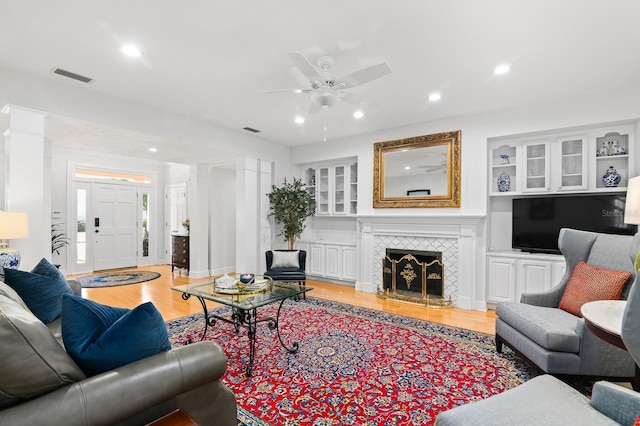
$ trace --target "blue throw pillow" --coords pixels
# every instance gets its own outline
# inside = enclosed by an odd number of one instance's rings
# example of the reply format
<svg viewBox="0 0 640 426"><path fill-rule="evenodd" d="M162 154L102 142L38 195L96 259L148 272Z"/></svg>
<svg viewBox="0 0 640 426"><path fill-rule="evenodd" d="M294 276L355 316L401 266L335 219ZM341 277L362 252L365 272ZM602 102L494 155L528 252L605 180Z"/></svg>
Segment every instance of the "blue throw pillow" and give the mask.
<svg viewBox="0 0 640 426"><path fill-rule="evenodd" d="M87 376L93 376L133 362L171 349L164 320L159 312L150 301L131 310L106 306L74 295L64 295L62 299L62 312L61 321L62 337L66 350Z"/></svg>
<svg viewBox="0 0 640 426"><path fill-rule="evenodd" d="M30 272L13 269L5 269L5 283L12 287L36 317L46 324L50 323L60 315L61 309L61 298L63 294L73 294L72 290L59 270L43 258L34 269Z"/></svg>

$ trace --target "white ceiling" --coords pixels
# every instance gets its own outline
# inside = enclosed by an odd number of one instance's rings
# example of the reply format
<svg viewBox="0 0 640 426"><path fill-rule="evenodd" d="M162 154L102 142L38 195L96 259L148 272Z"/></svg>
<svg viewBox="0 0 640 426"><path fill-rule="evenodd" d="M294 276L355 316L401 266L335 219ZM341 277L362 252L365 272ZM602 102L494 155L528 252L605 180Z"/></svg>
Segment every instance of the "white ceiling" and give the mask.
<svg viewBox="0 0 640 426"><path fill-rule="evenodd" d="M262 131L256 136L290 146L322 142L324 135L331 140L398 126L612 90L635 83L640 73L640 1L634 0L430 0L377 1L361 0L312 2L301 0L253 1L192 0L185 2L162 0L113 0L107 1L65 0L0 0L0 65L55 81L181 114L240 132L245 125ZM309 115L309 94L265 94L263 90L309 88L309 83L292 62L286 52L301 52L312 60L325 53L335 57L334 72L340 76L384 61L392 69L391 75L349 90L368 99L360 106L366 115L360 120L353 119L354 105L342 102L328 111ZM122 145L135 152L129 134L56 116L49 118L47 134L55 143L76 145L93 135L90 144L97 148ZM51 73L57 67L95 79L88 85ZM126 57L118 50L122 43L136 43L144 53L140 59ZM511 72L503 76L492 75L493 68L500 63L511 63ZM441 92L443 98L434 104L426 99L431 92ZM303 126L293 122L295 114L307 117ZM180 149L170 155L193 155Z"/></svg>

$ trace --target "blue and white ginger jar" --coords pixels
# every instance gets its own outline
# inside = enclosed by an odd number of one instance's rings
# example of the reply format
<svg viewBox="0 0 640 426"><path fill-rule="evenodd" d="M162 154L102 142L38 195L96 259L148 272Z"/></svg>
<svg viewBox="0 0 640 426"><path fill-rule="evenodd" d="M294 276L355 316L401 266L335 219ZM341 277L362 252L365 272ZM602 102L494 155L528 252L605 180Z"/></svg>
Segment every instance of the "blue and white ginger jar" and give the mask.
<svg viewBox="0 0 640 426"><path fill-rule="evenodd" d="M510 187L510 176L506 172L502 171L497 178L497 183L498 191L501 192L509 192L511 188Z"/></svg>
<svg viewBox="0 0 640 426"><path fill-rule="evenodd" d="M621 179L621 177L613 166L610 166L605 173L602 178L605 187L617 187Z"/></svg>

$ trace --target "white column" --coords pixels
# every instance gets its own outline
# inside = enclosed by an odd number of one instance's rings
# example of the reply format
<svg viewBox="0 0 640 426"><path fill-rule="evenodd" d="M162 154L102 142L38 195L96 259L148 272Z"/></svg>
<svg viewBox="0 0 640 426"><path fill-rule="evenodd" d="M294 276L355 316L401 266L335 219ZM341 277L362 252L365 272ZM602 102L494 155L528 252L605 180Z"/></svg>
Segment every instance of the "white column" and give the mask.
<svg viewBox="0 0 640 426"><path fill-rule="evenodd" d="M196 164L190 166L190 172L188 202L188 207L190 223L189 253L190 263L190 267L189 276L197 278L209 277L209 200L210 188L209 165L205 164Z"/></svg>
<svg viewBox="0 0 640 426"><path fill-rule="evenodd" d="M260 232L258 259L258 266L255 273L262 274L266 269L266 258L264 253L268 250L272 249L272 233L271 222L268 216L270 209L270 204L267 194L271 192L273 183L272 174L272 163L260 160L259 187L259 195L260 206L258 219Z"/></svg>
<svg viewBox="0 0 640 426"><path fill-rule="evenodd" d="M45 172L51 168L46 168L44 156L45 152L44 147L45 136L44 131L44 120L46 113L41 111L14 105L6 105L1 111L9 115L9 128L4 132L5 140L5 211L22 211L27 213L29 222L29 238L10 241L11 247L17 249L21 254L22 259L20 269L29 270L34 267L41 258L51 259L50 243L51 239L50 227L51 223L51 196L50 175Z"/></svg>
<svg viewBox="0 0 640 426"><path fill-rule="evenodd" d="M236 212L236 273L260 273L259 268L258 252L260 248L260 224L259 215L261 204L259 193L259 161L251 158L238 158L236 165L237 177L236 183L237 187Z"/></svg>
<svg viewBox="0 0 640 426"><path fill-rule="evenodd" d="M359 222L358 225L360 229L361 238L358 246L359 250L358 256L359 258L359 263L358 274L355 286L356 290L358 290L369 293L375 293L382 283L373 283L373 268L381 264L375 265L373 263L373 245L374 241L373 226L371 223L367 223Z"/></svg>

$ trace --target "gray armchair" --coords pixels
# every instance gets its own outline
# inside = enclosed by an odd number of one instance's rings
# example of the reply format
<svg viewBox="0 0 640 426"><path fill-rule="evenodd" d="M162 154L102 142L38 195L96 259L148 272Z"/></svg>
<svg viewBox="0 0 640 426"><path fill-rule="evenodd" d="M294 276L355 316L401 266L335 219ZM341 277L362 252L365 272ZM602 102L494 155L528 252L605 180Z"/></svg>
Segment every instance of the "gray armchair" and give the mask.
<svg viewBox="0 0 640 426"><path fill-rule="evenodd" d="M591 399L585 396L570 386L550 375L541 375L513 389L487 399L458 407L438 415L436 422L436 426L523 425L622 425L631 426L640 414L640 393L609 382L599 381L594 384ZM627 305L623 314L621 337L631 357L640 365L640 287L637 276L629 293Z"/></svg>
<svg viewBox="0 0 640 426"><path fill-rule="evenodd" d="M629 271L633 274L633 260L640 243L640 235L633 236L602 234L571 229L561 229L559 237L559 247L567 261L567 271L559 284L548 292L522 294L520 303L499 303L496 308L496 348L499 353L505 343L524 358L539 371L560 376L582 376L600 378L606 377L622 380L632 380L635 365L629 353L601 340L588 330L583 319L558 308L559 303L572 271L578 262L583 261L589 264L609 269ZM628 284L622 294L625 299L632 284Z"/></svg>

